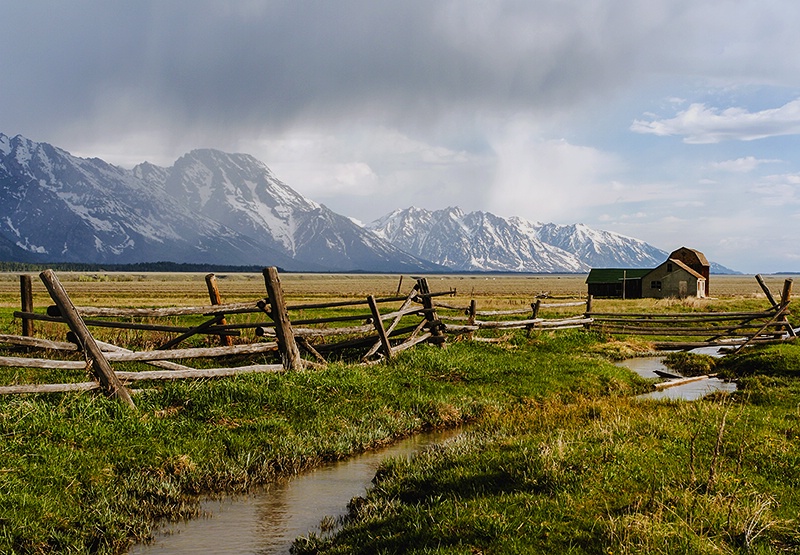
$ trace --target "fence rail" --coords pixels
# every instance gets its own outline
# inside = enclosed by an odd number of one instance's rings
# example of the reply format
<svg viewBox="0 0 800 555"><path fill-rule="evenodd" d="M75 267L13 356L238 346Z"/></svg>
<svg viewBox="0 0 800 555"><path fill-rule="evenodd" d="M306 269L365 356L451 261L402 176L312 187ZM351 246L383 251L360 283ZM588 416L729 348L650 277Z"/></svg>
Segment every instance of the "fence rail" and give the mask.
<svg viewBox="0 0 800 555"><path fill-rule="evenodd" d="M529 331L583 328L613 334L662 336L673 339L655 344L660 348L734 343L742 347L751 343L795 338L795 331L787 319L792 280L787 280L779 302L765 289L771 308L760 312L701 312L674 314L591 312L592 296L581 302L544 303L540 297L524 309L478 311L475 299L463 307L440 301L440 297L457 295L455 290L431 292L425 278L417 279L409 294L386 297L368 296L363 299L287 305L276 268L267 268L263 271L267 296L249 302L223 303L213 273L205 277L211 305L167 308L114 308L75 306L51 269L39 274L55 304L47 307L45 315L34 311L30 276L20 276L21 310L13 314L22 321L22 335L0 335L0 344L28 351L62 352L62 357L0 356L0 367L83 370L94 375L95 381L63 384L27 384L0 386L0 394L69 391L89 391L97 389L134 407L128 386L136 381L211 378L257 372L275 372L317 367L346 352L351 358L369 364L388 358L424 342L444 347L449 335L478 340L497 340L493 337L477 337L478 332L518 329ZM176 334L154 349L135 351L95 339L89 327L125 329ZM204 369L185 366L185 361L231 357L246 358L272 356L276 362ZM34 337L37 320L68 325L67 342ZM219 347L180 347L181 343L197 335L219 335ZM539 316L541 308L560 310L581 307L581 313L546 319ZM206 317L197 325L153 323L161 318ZM114 369L111 364L140 363L157 369L132 372ZM302 312L311 310L330 311L343 309L352 313L303 318ZM262 313L266 318L237 323L235 317ZM675 341L675 337L694 337L696 341ZM79 353L84 360L73 360Z"/></svg>

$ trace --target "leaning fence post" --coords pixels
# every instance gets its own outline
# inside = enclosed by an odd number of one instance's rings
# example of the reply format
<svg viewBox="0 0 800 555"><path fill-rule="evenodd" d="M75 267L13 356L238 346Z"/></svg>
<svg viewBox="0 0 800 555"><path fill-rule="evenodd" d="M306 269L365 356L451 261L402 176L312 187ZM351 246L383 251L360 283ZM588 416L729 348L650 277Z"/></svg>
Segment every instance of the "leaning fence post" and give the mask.
<svg viewBox="0 0 800 555"><path fill-rule="evenodd" d="M771 305L772 305L773 309L777 309L779 305L775 300L771 292L764 281L762 276L756 273L755 278Z"/></svg>
<svg viewBox="0 0 800 555"><path fill-rule="evenodd" d="M374 296L370 294L367 298L368 304L371 311L374 326L378 334L385 355L387 359L392 359L392 347L382 321L378 306Z"/></svg>
<svg viewBox="0 0 800 555"><path fill-rule="evenodd" d="M789 304L792 291L793 280L790 278L785 280L784 285L781 296L781 308L784 308ZM788 318L784 312L782 320L784 322L790 336L795 337L797 336L794 330L788 320Z"/></svg>
<svg viewBox="0 0 800 555"><path fill-rule="evenodd" d="M296 370L302 369L302 361L289 318L278 274L277 267L268 267L263 270L263 274L270 305L269 314L276 326L276 337L284 368Z"/></svg>
<svg viewBox="0 0 800 555"><path fill-rule="evenodd" d="M32 282L30 275L20 275L20 286L21 308L21 312L26 313L33 313L33 307ZM32 320L22 315L22 335L26 337L32 337L34 333L34 324Z"/></svg>
<svg viewBox="0 0 800 555"><path fill-rule="evenodd" d="M418 287L424 310L426 320L432 336L430 341L444 348L445 338L441 329L442 323L437 317L433 304L427 279L423 277L417 280Z"/></svg>
<svg viewBox="0 0 800 555"><path fill-rule="evenodd" d="M204 277L207 285L210 301L212 305L222 305L216 277L212 272ZM221 346L232 346L232 340L230 336L223 333L219 337ZM224 326L227 324L226 320L224 317L219 321L219 325Z"/></svg>
<svg viewBox="0 0 800 555"><path fill-rule="evenodd" d="M117 376L87 327L65 290L53 271L48 269L42 272L40 276L51 297L56 304L71 330L75 335L86 353L88 353L92 360L90 367L93 373L99 381L104 392L108 397L115 398L132 408L136 408L129 393Z"/></svg>

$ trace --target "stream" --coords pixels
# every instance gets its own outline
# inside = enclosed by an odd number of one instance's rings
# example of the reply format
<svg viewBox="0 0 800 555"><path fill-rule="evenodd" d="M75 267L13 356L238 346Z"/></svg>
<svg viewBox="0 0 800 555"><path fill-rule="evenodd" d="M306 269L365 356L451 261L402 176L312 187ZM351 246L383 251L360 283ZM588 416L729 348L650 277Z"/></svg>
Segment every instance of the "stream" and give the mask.
<svg viewBox="0 0 800 555"><path fill-rule="evenodd" d="M288 554L294 539L312 533L324 533L320 525L323 518L332 524L347 513L347 505L352 498L364 494L382 461L390 457L408 457L428 446L440 443L459 432L451 430L414 435L386 448L365 453L269 484L246 495L225 496L202 501L201 509L205 517L167 525L158 532L153 543L135 545L127 555L171 555L224 553L234 555L261 555ZM736 390L736 384L715 378L705 378L700 380L665 388L641 395L636 399L670 399L695 400L717 391L731 392ZM673 372L664 365L662 357L644 357L624 360L618 363L645 378L659 378L655 370ZM715 357L719 354L703 351Z"/></svg>
<svg viewBox="0 0 800 555"><path fill-rule="evenodd" d="M347 505L352 498L364 494L382 461L390 457L409 457L419 450L457 435L458 430L418 434L382 449L365 453L272 483L247 495L237 495L205 500L200 504L205 517L167 525L157 533L153 543L136 545L129 551L129 555L171 555L200 554L261 555L288 554L294 538L314 532L321 534L320 522L323 518L332 522L347 513Z"/></svg>
<svg viewBox="0 0 800 555"><path fill-rule="evenodd" d="M646 394L638 395L635 399L666 400L684 400L689 401L696 400L715 392L732 392L737 390L736 382L727 382L715 377L707 377L702 379L656 390ZM661 378L655 371L664 371L679 375L667 367L663 362L664 357L641 357L623 360L616 365L630 369L646 379ZM721 356L716 349L710 350L706 348L690 351L699 354L708 354L712 356Z"/></svg>

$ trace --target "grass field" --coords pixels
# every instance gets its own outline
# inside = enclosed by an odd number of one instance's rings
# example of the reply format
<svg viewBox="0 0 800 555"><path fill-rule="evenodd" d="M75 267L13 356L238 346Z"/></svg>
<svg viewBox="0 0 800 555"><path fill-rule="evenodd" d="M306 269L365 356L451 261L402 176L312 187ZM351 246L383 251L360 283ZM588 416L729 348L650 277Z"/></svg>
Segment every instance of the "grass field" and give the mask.
<svg viewBox="0 0 800 555"><path fill-rule="evenodd" d="M202 305L209 303L203 274L185 273L78 273L64 272L57 275L78 306L95 306L102 302L104 306L151 306ZM456 290L456 298L468 301L472 299L491 304L515 304L530 303L539 295L563 298L585 298L587 289L584 274L539 275L433 275L427 277L432 291ZM399 290L406 294L414 284L414 277L386 274L307 274L285 273L280 276L285 293L291 300L394 295ZM264 279L260 274L218 274L217 278L224 302L235 302L256 299L265 295ZM753 276L745 275L713 275L711 279L712 298L766 299ZM0 272L0 307L19 308L19 274ZM38 277L33 275L35 306L52 304ZM774 295L779 296L784 280L792 276L770 275L763 278Z"/></svg>
<svg viewBox="0 0 800 555"><path fill-rule="evenodd" d="M510 333L500 345L459 340L442 349L420 345L391 362L367 367L337 363L320 370L143 386L134 412L98 395L84 393L0 396L0 554L123 553L131 542L146 539L159 518L185 518L198 513L197 493L238 491L426 429L473 423L473 431L462 439L409 462L391 461L381 469L375 490L355 505L343 531L332 539L304 538L295 545L300 553L493 553L652 554L695 553L767 554L800 553L800 347L795 343L756 349L717 368L739 382L739 392L694 403L634 403L632 395L649 389L649 383L608 361L620 354L648 348L577 330L527 335L523 331ZM86 306L168 306L209 304L203 274L58 274L76 304ZM585 298L585 276L563 276L430 276L432 291L457 290L457 297L445 301L462 306L476 298L480 309L526 306L544 292L554 299ZM712 300L598 300L614 310L692 310L765 309L768 303L752 276L712 276ZM286 274L280 276L289 301L395 295L401 276ZM253 300L264 296L263 277L257 274L218 275L224 302ZM19 333L11 312L19 308L19 276L0 274L0 332ZM2 369L3 383L43 378ZM52 302L34 277L37 312ZM784 277L766 277L775 296L780 293ZM409 292L414 279L404 275L401 292ZM39 333L64 333L56 325ZM17 353L0 347L0 355Z"/></svg>

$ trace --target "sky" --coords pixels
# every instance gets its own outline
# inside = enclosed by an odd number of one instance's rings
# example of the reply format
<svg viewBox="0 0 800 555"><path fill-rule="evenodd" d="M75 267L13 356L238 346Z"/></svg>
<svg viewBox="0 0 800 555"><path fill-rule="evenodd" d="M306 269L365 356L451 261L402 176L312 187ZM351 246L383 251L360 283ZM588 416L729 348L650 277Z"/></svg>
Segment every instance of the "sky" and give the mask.
<svg viewBox="0 0 800 555"><path fill-rule="evenodd" d="M166 167L194 148L211 148L254 155L295 191L344 215L367 223L400 208L479 210L541 222L578 223L635 237L669 252L684 245L703 251L709 259L744 273L800 272L800 3L793 0L402 0L219 0L50 0L5 2L0 20L0 132L55 145L81 157L97 157L127 168L145 160Z"/></svg>

